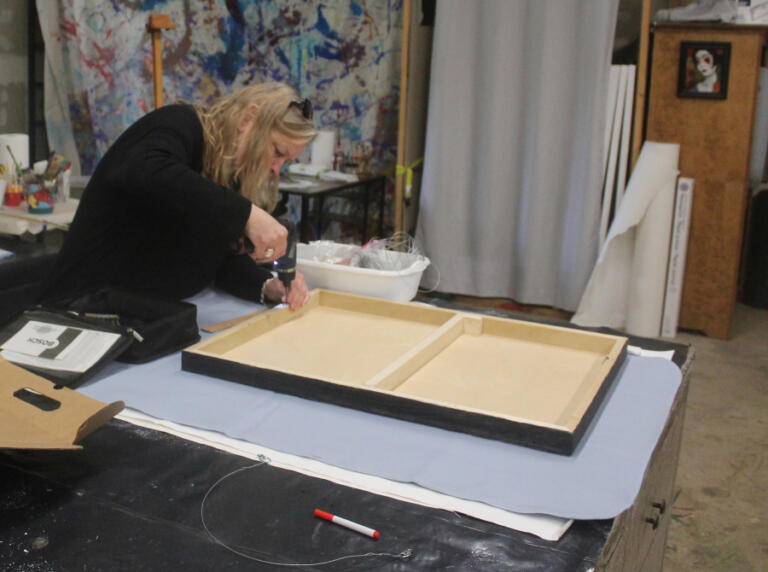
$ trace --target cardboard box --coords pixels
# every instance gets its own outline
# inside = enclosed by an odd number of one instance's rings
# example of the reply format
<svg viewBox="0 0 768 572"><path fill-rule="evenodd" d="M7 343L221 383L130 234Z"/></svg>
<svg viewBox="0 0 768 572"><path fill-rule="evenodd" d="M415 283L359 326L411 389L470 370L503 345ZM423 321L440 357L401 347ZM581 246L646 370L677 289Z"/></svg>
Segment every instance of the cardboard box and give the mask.
<svg viewBox="0 0 768 572"><path fill-rule="evenodd" d="M125 404L120 400L108 405L66 388L56 389L51 382L15 365L0 357L0 448L21 449L81 449L79 442L122 410Z"/></svg>

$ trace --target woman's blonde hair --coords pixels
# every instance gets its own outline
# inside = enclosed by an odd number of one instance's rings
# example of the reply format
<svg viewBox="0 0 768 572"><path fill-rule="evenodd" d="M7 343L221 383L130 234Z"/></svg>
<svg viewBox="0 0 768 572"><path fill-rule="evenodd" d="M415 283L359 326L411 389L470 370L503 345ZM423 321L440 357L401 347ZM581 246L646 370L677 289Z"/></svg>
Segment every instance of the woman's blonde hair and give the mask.
<svg viewBox="0 0 768 572"><path fill-rule="evenodd" d="M241 194L263 209L271 211L277 203L279 193L277 182L270 172L272 154L270 133L274 130L291 139L304 143L312 139L317 134L314 122L303 113L301 105L291 105L299 99L297 93L288 85L274 82L260 84L244 88L217 100L208 107L194 106L203 127L204 143L202 175L221 185L239 189ZM239 130L243 119L251 106L255 106L256 112L249 135L242 164L236 165L236 155Z"/></svg>

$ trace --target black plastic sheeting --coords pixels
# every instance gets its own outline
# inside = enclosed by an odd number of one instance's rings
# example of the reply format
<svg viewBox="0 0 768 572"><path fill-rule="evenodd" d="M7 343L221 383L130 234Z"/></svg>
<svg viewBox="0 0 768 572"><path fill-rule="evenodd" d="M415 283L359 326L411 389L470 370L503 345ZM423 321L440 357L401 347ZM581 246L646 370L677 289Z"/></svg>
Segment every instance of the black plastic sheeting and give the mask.
<svg viewBox="0 0 768 572"><path fill-rule="evenodd" d="M264 560L283 563L314 563L367 552L398 554L411 550L409 559L382 556L348 559L325 565L297 567L258 563L228 551L205 533L200 514L203 497L216 482L236 469L256 465L255 461L162 433L113 420L85 439L83 451L0 451L0 569L13 571L124 570L347 570L499 570L586 571L595 566L613 521L576 521L559 541L553 542L447 511L428 508L391 499L263 464L234 474L214 488L205 502L205 520L212 534L237 551ZM312 516L316 507L380 530L381 539L375 540Z"/></svg>

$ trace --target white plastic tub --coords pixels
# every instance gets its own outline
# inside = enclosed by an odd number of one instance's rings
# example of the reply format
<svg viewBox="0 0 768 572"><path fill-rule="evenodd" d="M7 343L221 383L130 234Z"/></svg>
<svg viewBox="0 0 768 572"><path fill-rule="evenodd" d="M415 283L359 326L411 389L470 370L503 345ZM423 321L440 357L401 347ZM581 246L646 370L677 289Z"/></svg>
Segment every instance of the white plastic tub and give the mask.
<svg viewBox="0 0 768 572"><path fill-rule="evenodd" d="M411 263L404 270L380 270L337 264L315 259L327 248L328 242L324 241L324 247L313 244L298 243L297 248L297 268L304 276L310 289L319 288L386 299L401 302L409 301L415 297L423 272L431 264L427 257L389 251L388 256L401 257ZM336 253L351 252L360 247L336 243L334 246Z"/></svg>

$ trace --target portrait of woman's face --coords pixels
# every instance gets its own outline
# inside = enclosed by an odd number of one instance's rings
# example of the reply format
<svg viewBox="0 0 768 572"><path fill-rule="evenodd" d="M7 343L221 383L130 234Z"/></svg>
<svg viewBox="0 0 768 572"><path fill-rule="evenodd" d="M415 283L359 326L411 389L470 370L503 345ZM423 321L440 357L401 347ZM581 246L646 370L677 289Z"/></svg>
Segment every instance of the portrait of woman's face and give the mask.
<svg viewBox="0 0 768 572"><path fill-rule="evenodd" d="M680 57L678 67L678 75L677 96L683 98L722 99L726 99L727 95L729 68L731 47L730 43L720 42L696 42L682 41L680 45Z"/></svg>
<svg viewBox="0 0 768 572"><path fill-rule="evenodd" d="M711 53L706 50L699 50L696 54L695 58L696 60L696 67L698 71L702 76L706 77L710 76L715 72L714 59Z"/></svg>

